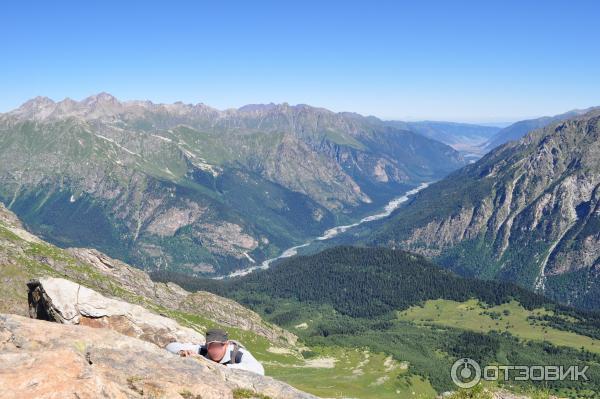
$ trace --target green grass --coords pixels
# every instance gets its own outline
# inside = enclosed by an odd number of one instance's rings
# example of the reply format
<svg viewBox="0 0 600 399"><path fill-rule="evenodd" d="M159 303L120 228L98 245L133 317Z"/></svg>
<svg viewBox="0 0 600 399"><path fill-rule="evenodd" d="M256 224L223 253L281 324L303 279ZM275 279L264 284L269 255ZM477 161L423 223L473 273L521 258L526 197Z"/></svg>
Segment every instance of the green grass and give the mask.
<svg viewBox="0 0 600 399"><path fill-rule="evenodd" d="M0 226L0 239L6 239L12 241L20 241L23 240L9 229L3 226Z"/></svg>
<svg viewBox="0 0 600 399"><path fill-rule="evenodd" d="M243 399L247 398L256 399L271 399L270 397L265 395L256 393L250 390L244 389L236 389L234 390L233 391L233 398L236 399Z"/></svg>
<svg viewBox="0 0 600 399"><path fill-rule="evenodd" d="M549 342L555 345L569 347L575 349L585 348L591 352L600 353L600 342L592 338L571 332L555 329L529 319L530 316L542 316L548 314L553 314L551 310L542 309L526 310L519 303L514 301L497 306L484 308L475 299L463 302L458 302L447 300L431 300L425 302L423 306L415 306L397 314L400 320L409 321L421 324L444 326L485 333L492 331L502 332L506 331L513 335L522 339L541 342Z"/></svg>
<svg viewBox="0 0 600 399"><path fill-rule="evenodd" d="M480 384L470 389L461 389L455 392L448 397L448 399L494 399L491 391L487 389L482 385Z"/></svg>
<svg viewBox="0 0 600 399"><path fill-rule="evenodd" d="M375 353L363 348L353 348L333 346L311 347L309 356L301 362L286 365L270 362L266 364L269 374L276 378L287 382L300 389L321 397L337 398L348 397L375 398L431 398L435 397L435 391L427 380L407 372L408 365L394 360L391 356L380 353Z"/></svg>
<svg viewBox="0 0 600 399"><path fill-rule="evenodd" d="M362 150L366 150L366 146L351 136L332 129L325 130L325 137L332 142L340 145L344 145L355 149Z"/></svg>
<svg viewBox="0 0 600 399"><path fill-rule="evenodd" d="M176 320L181 324L203 333L209 328L220 327L227 330L231 338L240 341L265 367L266 374L289 384L299 389L318 396L329 397L395 398L400 397L429 398L435 397L435 391L426 379L407 373L407 365L394 360L389 356L382 353L372 353L365 349L331 346L303 347L301 342L296 346L274 343L263 337L252 332L230 327L224 327L205 317L155 306L153 310ZM305 357L300 353L303 348L305 352Z"/></svg>

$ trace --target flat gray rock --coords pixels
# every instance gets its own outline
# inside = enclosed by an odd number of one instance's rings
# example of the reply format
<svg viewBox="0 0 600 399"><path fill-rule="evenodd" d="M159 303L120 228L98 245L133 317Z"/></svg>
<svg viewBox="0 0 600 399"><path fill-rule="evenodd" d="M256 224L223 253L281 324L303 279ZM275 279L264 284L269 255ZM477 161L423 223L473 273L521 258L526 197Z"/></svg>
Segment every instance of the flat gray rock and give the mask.
<svg viewBox="0 0 600 399"><path fill-rule="evenodd" d="M153 313L141 306L106 297L86 287L68 280L57 278L42 278L28 283L29 293L30 317L58 322L64 324L79 324L96 327L113 329L123 334L145 340L162 347L173 341L200 343L204 342L204 336L196 331L180 325L172 319Z"/></svg>

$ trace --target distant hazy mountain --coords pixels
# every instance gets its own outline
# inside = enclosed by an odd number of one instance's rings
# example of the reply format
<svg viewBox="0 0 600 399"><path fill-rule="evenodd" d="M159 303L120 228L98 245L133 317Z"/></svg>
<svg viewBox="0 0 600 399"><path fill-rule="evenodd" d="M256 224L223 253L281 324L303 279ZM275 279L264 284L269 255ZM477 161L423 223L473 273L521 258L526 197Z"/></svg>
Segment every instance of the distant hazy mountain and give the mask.
<svg viewBox="0 0 600 399"><path fill-rule="evenodd" d="M413 131L425 136L449 145L457 150L467 154L483 155L484 151L480 146L501 130L499 127L463 123L432 121L409 122L395 121L390 121L389 124L393 126Z"/></svg>
<svg viewBox="0 0 600 399"><path fill-rule="evenodd" d="M436 258L444 265L464 275L513 281L546 294L562 302L590 309L600 309L600 193L600 109L534 131L518 141L501 146L476 163L466 167L422 191L378 227L370 239L371 243L413 250Z"/></svg>
<svg viewBox="0 0 600 399"><path fill-rule="evenodd" d="M248 105L239 109L220 111L202 104L157 104L147 101L121 102L109 94L101 93L78 102L68 99L58 102L41 97L29 101L14 111L0 115L0 199L13 210L35 231L55 243L67 246L92 246L137 265L150 269L170 267L192 274L218 274L259 261L307 237L319 234L339 221L362 215L418 183L440 178L466 163L458 153L446 145L412 132L389 126L375 118L349 113L337 113L304 105L291 106L287 104Z"/></svg>
<svg viewBox="0 0 600 399"><path fill-rule="evenodd" d="M536 129L544 127L556 122L570 118L575 116L584 114L593 110L593 108L589 108L584 110L574 110L561 114L550 117L543 117L534 119L519 121L500 130L485 142L482 147L485 152L489 151L507 142L519 139L528 133Z"/></svg>

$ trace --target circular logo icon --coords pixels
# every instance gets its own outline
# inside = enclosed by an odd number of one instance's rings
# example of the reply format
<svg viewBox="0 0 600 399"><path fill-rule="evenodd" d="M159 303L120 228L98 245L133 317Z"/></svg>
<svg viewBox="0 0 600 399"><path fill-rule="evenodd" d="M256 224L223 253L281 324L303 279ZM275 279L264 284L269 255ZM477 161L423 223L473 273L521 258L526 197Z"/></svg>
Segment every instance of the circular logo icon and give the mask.
<svg viewBox="0 0 600 399"><path fill-rule="evenodd" d="M453 365L451 369L451 376L454 384L461 388L471 388L477 384L481 379L481 368L478 363L474 360L469 358L463 358L456 361Z"/></svg>

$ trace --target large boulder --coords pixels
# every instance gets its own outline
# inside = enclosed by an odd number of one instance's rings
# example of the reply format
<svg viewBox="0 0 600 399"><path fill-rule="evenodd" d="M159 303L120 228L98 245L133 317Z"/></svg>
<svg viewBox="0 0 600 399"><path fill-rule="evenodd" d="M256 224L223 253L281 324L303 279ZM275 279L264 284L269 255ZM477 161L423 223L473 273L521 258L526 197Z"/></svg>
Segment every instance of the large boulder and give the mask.
<svg viewBox="0 0 600 399"><path fill-rule="evenodd" d="M0 397L4 399L37 398L115 398L140 398L215 399L253 396L288 399L307 399L315 397L302 392L274 379L239 370L229 369L200 357L182 358L145 341L120 334L112 330L76 325L62 324L25 318L20 316L0 314Z"/></svg>
<svg viewBox="0 0 600 399"><path fill-rule="evenodd" d="M30 316L34 318L58 322L64 324L79 324L93 327L108 328L129 336L139 338L162 347L173 341L204 343L204 336L189 328L181 326L173 320L151 312L141 306L106 297L86 287L68 280L57 278L42 278L28 282L29 293L28 293Z"/></svg>

